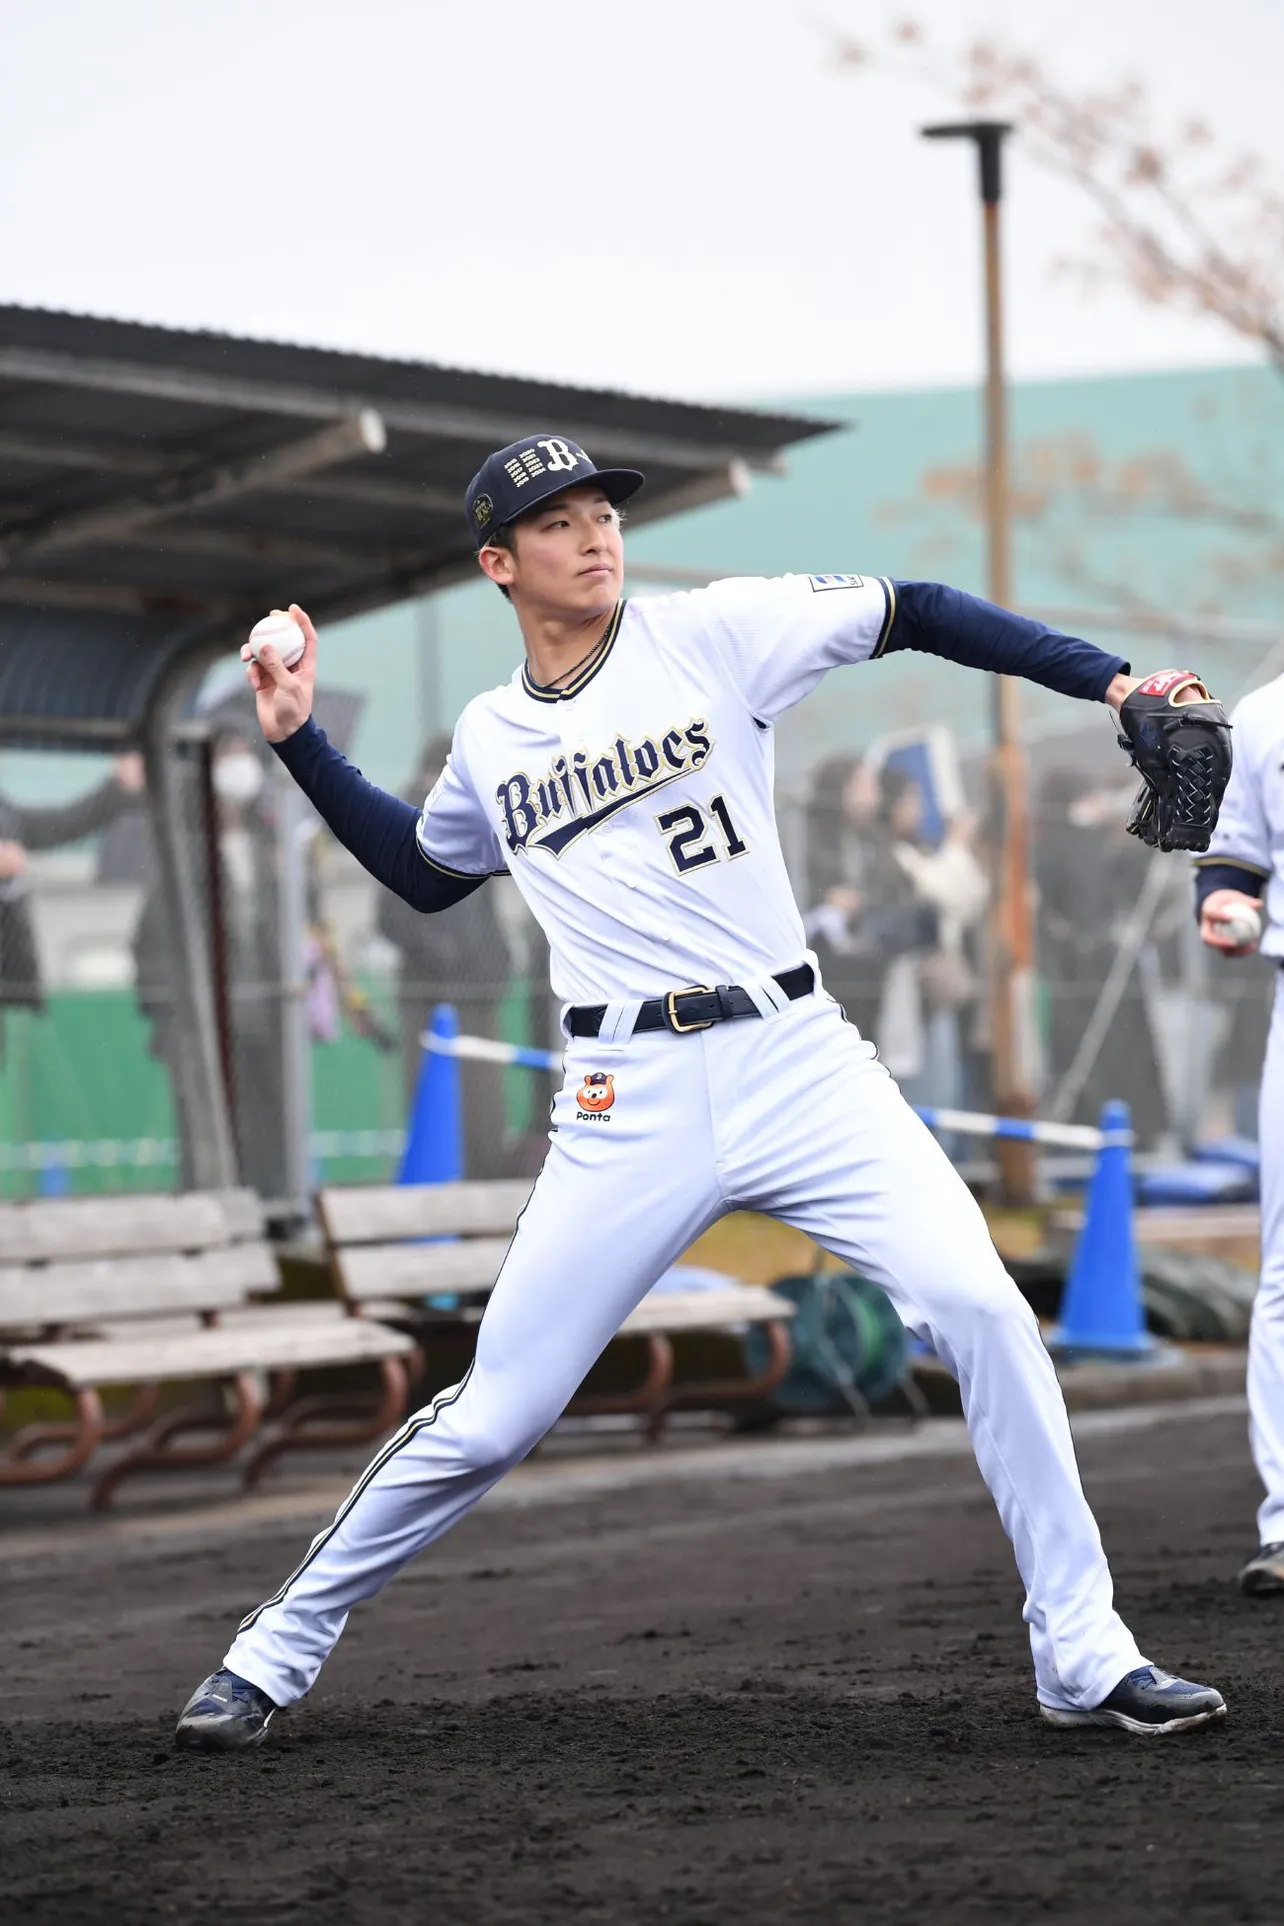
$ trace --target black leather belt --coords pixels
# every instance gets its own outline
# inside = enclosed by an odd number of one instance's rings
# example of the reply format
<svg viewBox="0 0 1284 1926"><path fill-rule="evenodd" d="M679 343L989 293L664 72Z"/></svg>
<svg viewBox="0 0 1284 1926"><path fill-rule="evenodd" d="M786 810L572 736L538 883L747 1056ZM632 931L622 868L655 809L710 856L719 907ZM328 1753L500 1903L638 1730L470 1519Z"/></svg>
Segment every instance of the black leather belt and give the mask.
<svg viewBox="0 0 1284 1926"><path fill-rule="evenodd" d="M664 1030L680 1035L703 1030L723 1021L760 1015L757 1006L741 986L725 985L712 988L697 986L668 992L664 997L643 1001L633 1026L632 1034ZM607 1005L573 1006L567 1014L569 1032L572 1037L598 1037L606 1013ZM814 992L816 975L807 963L773 977L791 1002Z"/></svg>

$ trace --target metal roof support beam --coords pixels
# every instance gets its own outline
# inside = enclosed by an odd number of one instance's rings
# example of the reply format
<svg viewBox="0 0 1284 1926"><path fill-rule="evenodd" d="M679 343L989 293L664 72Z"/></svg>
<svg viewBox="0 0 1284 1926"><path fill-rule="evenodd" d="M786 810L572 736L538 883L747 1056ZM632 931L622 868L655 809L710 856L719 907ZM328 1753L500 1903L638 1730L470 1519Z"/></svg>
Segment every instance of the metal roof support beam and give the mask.
<svg viewBox="0 0 1284 1926"><path fill-rule="evenodd" d="M194 555L235 559L287 567L329 567L350 573L364 573L372 566L416 560L418 556L372 546L362 550L321 539L290 535L262 534L250 529L233 529L220 526L158 523L130 530L118 539L128 545L181 556Z"/></svg>
<svg viewBox="0 0 1284 1926"><path fill-rule="evenodd" d="M473 556L455 561L444 561L439 550L411 558L394 568L381 570L338 584L332 590L309 590L308 610L315 623L333 622L396 604L458 584L482 579ZM239 647L242 637L236 634L236 622L252 623L262 611L242 609L232 623L218 618L193 630L191 646L204 645L216 654L220 648Z"/></svg>
<svg viewBox="0 0 1284 1926"><path fill-rule="evenodd" d="M335 475L322 477L308 483L308 493L319 498L363 503L371 506L407 510L423 513L444 513L464 521L464 490L454 491L413 484L370 480L363 477Z"/></svg>
<svg viewBox="0 0 1284 1926"><path fill-rule="evenodd" d="M161 477L139 494L92 508L61 515L0 540L0 571L40 555L120 538L136 527L174 512L206 506L234 496L288 482L358 455L382 452L386 442L383 422L376 411L363 407L315 433L234 462L195 464Z"/></svg>
<svg viewBox="0 0 1284 1926"><path fill-rule="evenodd" d="M68 441L62 438L48 439L33 433L0 429L0 457L41 465L150 477L163 473L170 464L162 453L105 442Z"/></svg>
<svg viewBox="0 0 1284 1926"><path fill-rule="evenodd" d="M743 461L733 460L666 493L649 514L644 491L628 508L627 519L632 524L640 524L650 519L711 504L731 498L743 497L751 491L752 480L748 467Z"/></svg>
<svg viewBox="0 0 1284 1926"><path fill-rule="evenodd" d="M124 585L71 582L34 577L10 576L0 569L0 603L21 603L36 607L67 608L126 614L164 614L180 619L224 616L231 620L241 613L239 605L221 598L181 593L149 592Z"/></svg>
<svg viewBox="0 0 1284 1926"><path fill-rule="evenodd" d="M48 750L53 736L55 748L74 746L79 749L105 753L136 746L137 724L114 719L50 717L43 713L35 716L0 714L0 747L30 746Z"/></svg>
<svg viewBox="0 0 1284 1926"><path fill-rule="evenodd" d="M531 432L531 418L514 414L407 401L199 371L16 347L0 348L0 379L74 387L240 411L328 420L363 409L374 399L388 429L413 435L460 440L488 449L504 445ZM572 401L560 428L587 443L595 457L655 462L668 467L701 469L739 459L755 467L783 473L780 452L758 446L719 445L577 419Z"/></svg>

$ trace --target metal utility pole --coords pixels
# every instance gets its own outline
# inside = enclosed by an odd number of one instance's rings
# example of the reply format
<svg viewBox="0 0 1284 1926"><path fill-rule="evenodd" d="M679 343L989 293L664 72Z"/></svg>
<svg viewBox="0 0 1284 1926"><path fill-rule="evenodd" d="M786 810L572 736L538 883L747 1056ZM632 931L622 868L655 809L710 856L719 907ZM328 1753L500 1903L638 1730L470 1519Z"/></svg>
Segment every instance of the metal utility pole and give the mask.
<svg viewBox="0 0 1284 1926"><path fill-rule="evenodd" d="M990 1000L994 1104L999 1113L1020 1117L1034 1114L1034 936L1030 877L1026 763L1021 743L1017 679L1009 676L993 677L992 748L989 770L992 849L992 896L990 918ZM977 151L983 220L986 347L986 449L985 476L989 598L1007 608L1012 600L1010 502L999 212L1001 196L1003 140L1012 131L1010 123L981 120L924 127L926 139L971 139ZM1020 1205L1035 1201L1035 1166L1032 1146L1000 1140L997 1146L1004 1202Z"/></svg>

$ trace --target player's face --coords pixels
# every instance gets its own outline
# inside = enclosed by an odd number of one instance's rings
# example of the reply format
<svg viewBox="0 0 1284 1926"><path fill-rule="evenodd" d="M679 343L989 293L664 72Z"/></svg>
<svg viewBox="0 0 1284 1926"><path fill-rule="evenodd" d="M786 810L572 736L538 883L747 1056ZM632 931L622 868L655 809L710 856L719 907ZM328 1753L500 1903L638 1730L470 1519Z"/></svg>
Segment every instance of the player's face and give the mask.
<svg viewBox="0 0 1284 1926"><path fill-rule="evenodd" d="M590 617L609 613L623 592L623 543L617 512L602 490L587 484L565 490L523 517L517 527L515 549L483 548L482 565L490 579L509 589L514 603L544 614Z"/></svg>

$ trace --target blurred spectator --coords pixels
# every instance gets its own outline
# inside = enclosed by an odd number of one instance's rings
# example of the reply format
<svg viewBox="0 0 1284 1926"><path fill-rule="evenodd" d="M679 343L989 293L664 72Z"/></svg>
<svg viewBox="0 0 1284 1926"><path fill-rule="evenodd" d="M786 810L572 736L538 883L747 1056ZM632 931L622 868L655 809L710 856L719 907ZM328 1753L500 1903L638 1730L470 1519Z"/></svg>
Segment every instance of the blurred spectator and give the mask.
<svg viewBox="0 0 1284 1926"><path fill-rule="evenodd" d="M74 843L103 829L114 818L133 809L145 786L142 758L132 753L119 757L109 778L73 801L55 806L22 805L0 794L0 1025L5 1008L43 1009L45 1002L28 889L28 855ZM3 1048L3 1031L0 1027L0 1053Z"/></svg>
<svg viewBox="0 0 1284 1926"><path fill-rule="evenodd" d="M879 817L882 830L870 879L884 901L890 900L904 932L903 947L888 967L877 1036L882 1056L913 1102L958 1108L963 1102L963 1022L981 994L981 981L971 959L971 939L989 896L986 876L972 848L976 826L970 816L955 817L935 848L923 836L924 801L920 784L904 771L885 771Z"/></svg>
<svg viewBox="0 0 1284 1926"><path fill-rule="evenodd" d="M807 853L808 901L817 906L828 905L853 914L858 905L851 900L862 888L869 832L878 810L879 788L876 771L858 757L843 754L824 761L814 773L807 823Z"/></svg>
<svg viewBox="0 0 1284 1926"><path fill-rule="evenodd" d="M495 884L485 885L442 915L423 915L387 890L378 889L377 927L399 953L397 996L407 1106L413 1094L421 1060L420 1040L434 1005L445 1000L458 1007L461 1033L495 1040L500 1034L500 1006L510 983L511 960L496 907ZM465 1176L484 1179L508 1175L511 1160L507 1150L503 1066L466 1060L461 1063L464 1116ZM402 795L420 807L442 772L450 749L450 736L441 734L424 743L417 767Z"/></svg>
<svg viewBox="0 0 1284 1926"><path fill-rule="evenodd" d="M881 896L885 879L873 877L875 845L879 839L880 788L876 771L865 761L846 754L823 762L815 773L807 820L807 911L803 923L820 963L826 985L864 1036L875 1036L886 966L895 950L894 912L889 922Z"/></svg>
<svg viewBox="0 0 1284 1926"><path fill-rule="evenodd" d="M981 985L969 957L970 936L987 896L984 874L972 850L972 823L960 820L936 849L923 837L924 797L918 781L906 771L842 756L823 764L816 775L809 818L808 878L811 906L804 921L829 987L862 1033L872 1038L892 1073L913 1085L919 1102L954 1103L961 1099L961 1017L978 999Z"/></svg>

